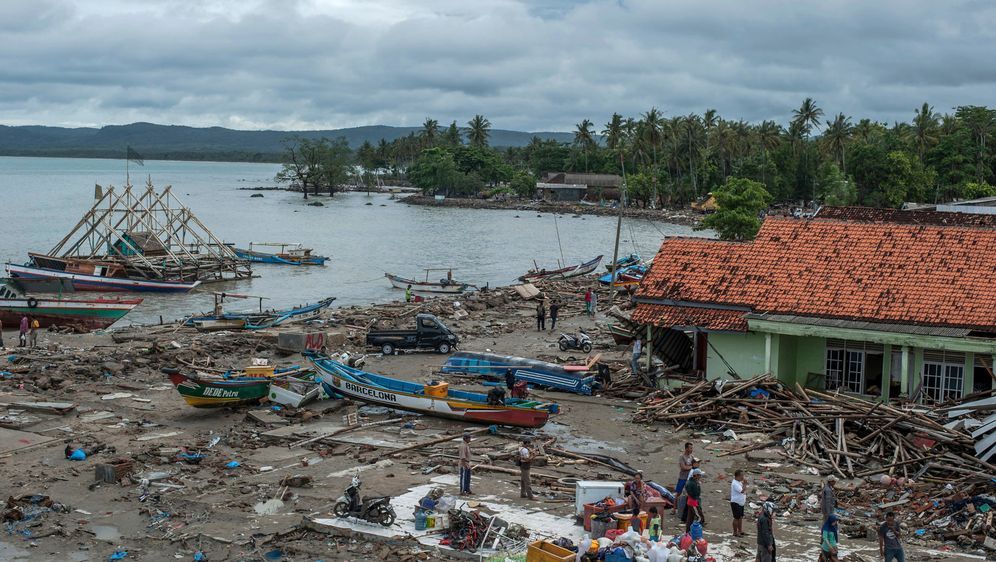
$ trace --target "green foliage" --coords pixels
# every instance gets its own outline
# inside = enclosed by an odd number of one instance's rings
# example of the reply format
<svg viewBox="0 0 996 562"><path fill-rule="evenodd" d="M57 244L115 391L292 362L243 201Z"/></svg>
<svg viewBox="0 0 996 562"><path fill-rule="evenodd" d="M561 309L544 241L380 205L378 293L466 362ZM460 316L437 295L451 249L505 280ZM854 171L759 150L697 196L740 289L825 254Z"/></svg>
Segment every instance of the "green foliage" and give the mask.
<svg viewBox="0 0 996 562"><path fill-rule="evenodd" d="M746 240L753 239L760 227L761 223L759 216L771 203L772 197L759 182L741 178L730 177L723 186L713 191L718 210L703 220L702 227L715 230L723 240Z"/></svg>
<svg viewBox="0 0 996 562"><path fill-rule="evenodd" d="M294 182L300 185L307 200L309 189L313 189L314 195L326 190L331 197L349 177L352 154L345 138L330 140L325 138L315 139L296 137L285 141L285 150L282 169L275 178L277 182Z"/></svg>
<svg viewBox="0 0 996 562"><path fill-rule="evenodd" d="M648 207L651 202L656 200L658 194L656 182L652 176L642 173L635 173L637 174L628 175L626 181L626 192L630 202L638 204L645 208Z"/></svg>
<svg viewBox="0 0 996 562"><path fill-rule="evenodd" d="M817 195L824 205L841 206L853 205L857 203L857 191L854 181L847 178L834 162L824 162L820 167L817 177Z"/></svg>
<svg viewBox="0 0 996 562"><path fill-rule="evenodd" d="M936 174L933 169L925 167L918 157L902 151L892 151L887 155L885 176L882 181L878 190L869 196L868 201L876 206L897 208L905 202L922 202L931 200L936 186Z"/></svg>
<svg viewBox="0 0 996 562"><path fill-rule="evenodd" d="M514 171L509 183L509 187L513 193L520 197L526 198L530 198L534 196L536 191L536 180L534 176L527 171L522 169Z"/></svg>
<svg viewBox="0 0 996 562"><path fill-rule="evenodd" d="M996 196L996 187L985 183L968 182L963 188L961 192L961 199L976 199Z"/></svg>
<svg viewBox="0 0 996 562"><path fill-rule="evenodd" d="M455 190L459 174L453 155L448 149L440 147L423 150L415 162L408 170L407 175L412 184L428 196L443 192L446 196Z"/></svg>

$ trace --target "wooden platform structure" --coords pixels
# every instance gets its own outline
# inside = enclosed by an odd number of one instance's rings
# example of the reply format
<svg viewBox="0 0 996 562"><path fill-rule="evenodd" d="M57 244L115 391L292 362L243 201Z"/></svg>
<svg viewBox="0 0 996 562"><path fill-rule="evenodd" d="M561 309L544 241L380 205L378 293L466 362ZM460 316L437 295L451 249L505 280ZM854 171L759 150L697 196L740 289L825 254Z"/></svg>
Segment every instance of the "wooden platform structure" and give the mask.
<svg viewBox="0 0 996 562"><path fill-rule="evenodd" d="M45 255L32 254L34 261L88 262L103 265L120 265L128 277L154 280L215 282L251 278L251 264L238 257L232 247L219 240L172 192L172 185L157 193L149 178L143 192L137 194L129 182L119 194L112 185L105 190L96 185L94 204L72 230Z"/></svg>

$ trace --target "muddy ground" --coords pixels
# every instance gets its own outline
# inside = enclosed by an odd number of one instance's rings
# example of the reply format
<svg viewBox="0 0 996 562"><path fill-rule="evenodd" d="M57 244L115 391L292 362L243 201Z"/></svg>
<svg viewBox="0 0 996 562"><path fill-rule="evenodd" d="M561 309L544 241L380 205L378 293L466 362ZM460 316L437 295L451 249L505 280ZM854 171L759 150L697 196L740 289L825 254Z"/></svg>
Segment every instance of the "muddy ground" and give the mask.
<svg viewBox="0 0 996 562"><path fill-rule="evenodd" d="M363 443L323 442L289 449L286 439L262 435L272 429L300 435L341 424L350 407L338 401L318 402L294 412L273 412L268 404L234 409L195 409L185 404L160 371L163 366L192 370L185 362L218 368L243 367L254 357L266 357L280 365L307 364L301 356L278 354L272 333L201 333L165 325L86 335L42 333L39 351L6 350L6 356L23 356L14 362L0 361L0 370L15 371L0 383L0 401L24 435L7 429L0 444L0 478L3 496L46 495L56 504L49 507L27 504L21 521L5 521L0 536L0 560L105 560L117 550L128 551L127 560L192 560L199 550L210 560L259 560L278 550L286 560L417 560L410 540L388 544L359 537L332 536L303 528L305 516L329 516L331 505L360 466L366 494L397 496L441 474L455 474L456 442L390 457L390 445L398 447L462 432L464 424L431 418L399 419L356 434ZM729 531L729 478L736 467L749 471L750 503L778 492L803 497L816 491L820 478L791 465L774 449L721 457L721 453L741 445L715 434L693 434L663 425L641 426L630 422L637 403L627 398L536 392L561 405L561 413L536 435L555 438L558 448L612 455L670 488L674 485L682 442L691 440L703 462L706 535L718 560L754 560L754 519L748 507L747 537L734 539ZM602 313L593 319L581 314L583 282L556 286L564 305L557 331L536 332L532 304L505 290L483 300L461 298L468 318L446 321L462 337L461 348L556 360L572 358L555 347L558 332L584 328L595 337L595 352L620 366L628 359L625 348L615 346L604 330L608 318ZM536 482L539 501L519 500L517 476L478 469L473 482L475 494L571 518L573 495ZM329 328L345 337L340 350L371 353L358 344L368 323L404 325L420 307L399 303L387 306L332 310ZM819 512L785 503L775 528L781 560L816 560ZM368 355L365 370L422 381L430 379L446 358L430 352L387 357ZM550 456L550 465L533 470L561 478L622 479L622 475L606 467ZM931 543L910 547L907 560L962 560L985 555L976 551L939 551L953 546ZM95 466L121 457L133 460L134 472L118 483L95 483ZM519 430L503 430L501 436L482 436L474 441L475 458L512 449ZM842 537L842 554L856 553L868 560L878 559L877 542ZM77 407L65 415L25 411L14 402L71 402ZM105 448L79 463L63 458L66 445ZM359 408L361 421L374 422L393 417L381 409ZM199 465L176 461L176 448L206 455ZM423 308L437 312L453 310L449 300L431 299ZM288 475L310 478L307 487L281 484ZM449 377L450 385L481 389L473 380ZM421 559L448 559L445 553L425 551ZM671 515L664 520L675 534L680 526ZM494 465L514 470L510 461L498 458ZM152 480L147 490L140 485L142 477Z"/></svg>

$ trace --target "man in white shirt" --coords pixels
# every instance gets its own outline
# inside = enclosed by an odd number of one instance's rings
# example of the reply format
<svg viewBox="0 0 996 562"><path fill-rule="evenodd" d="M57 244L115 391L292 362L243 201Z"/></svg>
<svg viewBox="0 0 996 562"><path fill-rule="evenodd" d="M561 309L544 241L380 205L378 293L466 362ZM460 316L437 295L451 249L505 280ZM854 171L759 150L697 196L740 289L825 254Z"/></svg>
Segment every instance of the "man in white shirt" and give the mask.
<svg viewBox="0 0 996 562"><path fill-rule="evenodd" d="M746 501L746 491L744 474L742 470L736 470L734 478L731 482L730 502L733 518L732 527L734 537L745 536L742 527L742 523Z"/></svg>
<svg viewBox="0 0 996 562"><path fill-rule="evenodd" d="M531 489L530 473L531 463L533 459L533 454L529 447L531 441L529 437L524 437L520 448L518 452L518 458L520 470L520 497L532 500L536 499Z"/></svg>

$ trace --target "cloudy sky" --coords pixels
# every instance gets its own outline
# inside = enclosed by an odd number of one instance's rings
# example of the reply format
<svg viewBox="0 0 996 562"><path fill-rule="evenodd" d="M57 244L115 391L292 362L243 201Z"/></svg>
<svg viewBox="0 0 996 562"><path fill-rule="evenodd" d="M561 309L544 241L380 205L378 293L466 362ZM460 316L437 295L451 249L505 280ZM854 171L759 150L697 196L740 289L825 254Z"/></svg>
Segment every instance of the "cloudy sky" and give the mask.
<svg viewBox="0 0 996 562"><path fill-rule="evenodd" d="M821 1L590 0L0 0L0 124L95 126L138 121L247 129L333 128L373 124L418 125L427 117L464 123L475 113L485 114L498 129L568 130L587 117L601 126L614 111L634 116L656 105L668 116L716 108L725 118L786 122L804 97L812 96L825 111L887 121L908 120L921 102L929 101L941 112L963 104L993 104L996 64L992 60L996 30L996 3L985 1L937 1L843 0Z"/></svg>

